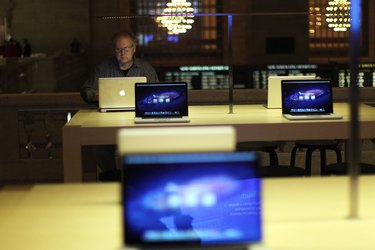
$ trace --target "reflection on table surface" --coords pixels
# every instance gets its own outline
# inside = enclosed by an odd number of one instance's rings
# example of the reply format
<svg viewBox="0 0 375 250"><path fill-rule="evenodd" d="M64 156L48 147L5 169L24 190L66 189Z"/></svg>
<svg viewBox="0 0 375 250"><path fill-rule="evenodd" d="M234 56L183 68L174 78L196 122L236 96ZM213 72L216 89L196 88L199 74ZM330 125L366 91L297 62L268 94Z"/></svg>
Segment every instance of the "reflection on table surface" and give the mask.
<svg viewBox="0 0 375 250"><path fill-rule="evenodd" d="M1 188L0 195L0 241L3 249L119 249L122 244L122 228L120 197L120 184L109 184L97 183L95 184L55 184L27 186L6 186ZM359 219L348 219L349 209L349 178L343 177L266 179L263 183L263 200L264 246L269 249L375 249L375 238L372 233L375 226L375 176L361 176L359 183Z"/></svg>

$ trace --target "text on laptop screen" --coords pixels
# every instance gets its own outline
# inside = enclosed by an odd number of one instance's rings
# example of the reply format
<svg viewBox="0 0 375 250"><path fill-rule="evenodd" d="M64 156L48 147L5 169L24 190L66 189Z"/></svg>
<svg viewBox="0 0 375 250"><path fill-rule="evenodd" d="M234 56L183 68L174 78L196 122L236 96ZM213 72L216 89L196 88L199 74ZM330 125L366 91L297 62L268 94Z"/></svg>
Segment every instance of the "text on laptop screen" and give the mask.
<svg viewBox="0 0 375 250"><path fill-rule="evenodd" d="M122 190L125 228L124 232L125 244L132 245L198 245L247 244L261 241L261 207L260 202L261 184L256 172L257 162L257 155L251 152L224 152L222 153L204 153L145 155L129 155L123 157L123 185Z"/></svg>
<svg viewBox="0 0 375 250"><path fill-rule="evenodd" d="M282 83L282 104L283 114L327 114L333 112L332 91L330 80L283 80Z"/></svg>
<svg viewBox="0 0 375 250"><path fill-rule="evenodd" d="M181 82L183 83L147 83L143 84L138 82L135 87L136 103L136 117L180 117L188 115L188 102L187 83Z"/></svg>

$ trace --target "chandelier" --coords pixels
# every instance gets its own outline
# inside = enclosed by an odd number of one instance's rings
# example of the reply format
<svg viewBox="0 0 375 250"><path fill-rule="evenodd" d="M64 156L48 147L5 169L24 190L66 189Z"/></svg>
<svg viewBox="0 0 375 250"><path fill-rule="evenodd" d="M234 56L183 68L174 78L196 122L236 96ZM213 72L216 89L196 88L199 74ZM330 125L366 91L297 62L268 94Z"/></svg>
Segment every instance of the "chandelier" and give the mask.
<svg viewBox="0 0 375 250"><path fill-rule="evenodd" d="M326 22L328 23L328 27L334 30L334 31L343 32L347 31L350 26L350 14L351 2L347 0L333 0L328 3L328 5L326 8Z"/></svg>
<svg viewBox="0 0 375 250"><path fill-rule="evenodd" d="M156 21L160 24L158 25L165 28L168 30L168 34L173 34L175 35L188 32L187 30L191 29L194 22L194 8L191 7L191 3L185 0L173 0L167 3L167 7L162 11L161 16L156 18Z"/></svg>

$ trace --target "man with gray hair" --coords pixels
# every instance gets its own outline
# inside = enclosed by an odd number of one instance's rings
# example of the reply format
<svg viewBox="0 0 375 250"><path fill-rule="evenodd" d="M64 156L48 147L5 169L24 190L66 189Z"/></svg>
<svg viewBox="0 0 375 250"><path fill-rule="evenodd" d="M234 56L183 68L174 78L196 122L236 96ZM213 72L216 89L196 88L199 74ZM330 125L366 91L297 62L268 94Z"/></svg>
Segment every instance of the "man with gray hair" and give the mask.
<svg viewBox="0 0 375 250"><path fill-rule="evenodd" d="M134 56L137 46L137 39L130 31L119 31L112 36L112 45L115 56L107 60L98 65L88 79L81 89L81 96L88 104L97 104L99 99L98 86L98 79L102 77L136 77L143 76L147 78L147 82L158 82L158 77L154 68L147 62ZM102 145L98 146L94 146L90 149L93 150L90 155L94 154L96 158L96 164L101 170L99 177L99 181L119 181L120 179L119 171L116 167L117 163L116 150L116 145Z"/></svg>
<svg viewBox="0 0 375 250"><path fill-rule="evenodd" d="M119 31L113 35L112 40L113 51L115 56L101 63L89 77L88 81L81 87L81 97L88 103L98 103L98 78L103 77L136 77L143 76L147 78L147 82L158 82L158 77L154 68L147 62L134 56L137 46L137 39L130 31Z"/></svg>

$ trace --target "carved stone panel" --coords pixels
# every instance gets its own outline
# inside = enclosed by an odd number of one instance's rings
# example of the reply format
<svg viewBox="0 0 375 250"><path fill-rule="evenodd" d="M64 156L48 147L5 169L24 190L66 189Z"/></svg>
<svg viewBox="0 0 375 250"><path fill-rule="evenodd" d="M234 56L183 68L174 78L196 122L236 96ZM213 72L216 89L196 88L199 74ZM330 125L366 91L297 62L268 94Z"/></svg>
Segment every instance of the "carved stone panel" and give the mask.
<svg viewBox="0 0 375 250"><path fill-rule="evenodd" d="M18 112L19 158L22 159L43 159L62 158L62 136L61 132L63 127L67 120L68 113L73 113L73 111L65 110L23 110Z"/></svg>

